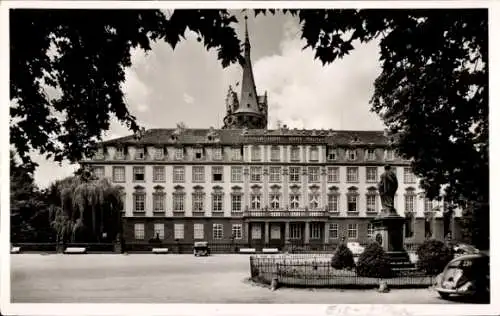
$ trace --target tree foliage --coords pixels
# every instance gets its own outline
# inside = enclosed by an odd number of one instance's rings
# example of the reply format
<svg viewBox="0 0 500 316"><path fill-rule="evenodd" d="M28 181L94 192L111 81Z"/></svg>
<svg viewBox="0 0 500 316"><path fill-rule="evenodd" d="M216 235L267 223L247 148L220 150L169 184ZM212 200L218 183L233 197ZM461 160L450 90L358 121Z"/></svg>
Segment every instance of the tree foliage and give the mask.
<svg viewBox="0 0 500 316"><path fill-rule="evenodd" d="M349 269L354 268L355 265L354 260L353 254L349 248L347 247L345 243L340 243L337 248L331 260L331 266L335 269Z"/></svg>
<svg viewBox="0 0 500 316"><path fill-rule="evenodd" d="M392 276L391 264L390 263L390 258L378 242L372 242L365 248L363 252L360 256L356 265L356 271L358 276L375 277L384 278Z"/></svg>
<svg viewBox="0 0 500 316"><path fill-rule="evenodd" d="M436 275L440 273L451 259L453 259L453 253L452 249L448 248L444 243L438 240L431 239L426 241L418 247L417 252L418 259L417 263L417 267L422 270L431 275Z"/></svg>

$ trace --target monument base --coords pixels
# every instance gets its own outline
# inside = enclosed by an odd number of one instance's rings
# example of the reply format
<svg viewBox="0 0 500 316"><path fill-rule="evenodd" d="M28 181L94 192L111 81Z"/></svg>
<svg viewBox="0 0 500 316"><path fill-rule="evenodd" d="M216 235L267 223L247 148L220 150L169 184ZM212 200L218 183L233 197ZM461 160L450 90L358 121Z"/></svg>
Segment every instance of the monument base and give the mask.
<svg viewBox="0 0 500 316"><path fill-rule="evenodd" d="M386 215L378 216L371 221L374 226L374 233L375 239L389 256L391 261L391 266L394 272L395 271L414 269L414 264L410 261L409 256L404 247L403 230L405 219L397 214L390 214Z"/></svg>

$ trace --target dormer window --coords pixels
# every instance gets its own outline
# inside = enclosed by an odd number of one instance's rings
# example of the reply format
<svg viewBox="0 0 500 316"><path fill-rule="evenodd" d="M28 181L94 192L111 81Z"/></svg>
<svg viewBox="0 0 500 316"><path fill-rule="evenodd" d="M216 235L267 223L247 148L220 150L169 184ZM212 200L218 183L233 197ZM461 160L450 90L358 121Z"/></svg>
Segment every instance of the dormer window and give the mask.
<svg viewBox="0 0 500 316"><path fill-rule="evenodd" d="M175 149L175 158L176 160L180 160L184 159L184 148L180 147L179 147Z"/></svg>
<svg viewBox="0 0 500 316"><path fill-rule="evenodd" d="M97 148L95 155L95 159L101 160L104 159L104 149L102 147L98 147L100 148Z"/></svg>
<svg viewBox="0 0 500 316"><path fill-rule="evenodd" d="M331 161L336 160L337 158L337 152L336 148L330 147L328 149L327 155L327 159Z"/></svg>
<svg viewBox="0 0 500 316"><path fill-rule="evenodd" d="M213 159L216 160L222 160L222 148L220 147L215 147L217 148L213 148Z"/></svg>
<svg viewBox="0 0 500 316"><path fill-rule="evenodd" d="M156 148L155 149L155 160L163 160L164 158L164 148L158 148L160 147Z"/></svg>
<svg viewBox="0 0 500 316"><path fill-rule="evenodd" d="M135 157L136 160L144 160L145 158L145 153L144 148L136 148Z"/></svg>
<svg viewBox="0 0 500 316"><path fill-rule="evenodd" d="M203 159L203 148L195 148L194 151L194 158L195 160L199 160Z"/></svg>
<svg viewBox="0 0 500 316"><path fill-rule="evenodd" d="M386 152L386 160L394 160L395 156L394 150L392 149L388 149Z"/></svg>
<svg viewBox="0 0 500 316"><path fill-rule="evenodd" d="M125 148L123 147L117 147L116 150L115 159L120 160L124 159L125 157Z"/></svg>
<svg viewBox="0 0 500 316"><path fill-rule="evenodd" d="M318 161L318 148L315 146L310 148L310 161Z"/></svg>
<svg viewBox="0 0 500 316"><path fill-rule="evenodd" d="M353 161L357 159L357 157L356 150L352 149L348 149L347 152L347 158L348 160Z"/></svg>
<svg viewBox="0 0 500 316"><path fill-rule="evenodd" d="M371 161L375 160L376 156L375 158L375 149L371 148L372 149L367 149L366 155L366 159L370 161Z"/></svg>

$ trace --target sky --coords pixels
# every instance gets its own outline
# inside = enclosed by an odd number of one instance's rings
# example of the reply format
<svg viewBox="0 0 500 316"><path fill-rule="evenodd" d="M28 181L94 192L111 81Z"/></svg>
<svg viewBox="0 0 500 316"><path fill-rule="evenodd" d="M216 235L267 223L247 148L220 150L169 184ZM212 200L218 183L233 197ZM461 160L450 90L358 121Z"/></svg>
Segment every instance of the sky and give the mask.
<svg viewBox="0 0 500 316"><path fill-rule="evenodd" d="M267 91L269 107L269 128L275 128L278 120L292 128L317 129L377 130L385 128L379 117L370 111L369 101L373 91L373 84L381 69L379 61L379 49L377 41L356 45L351 54L324 67L319 60L315 60L313 50L302 50L306 43L300 39L300 27L298 18L285 15L260 15L254 18L252 14L248 21L254 77L259 95ZM164 42L155 43L147 54L139 50L132 50L132 66L126 72L126 79L122 86L129 109L145 128L174 128L180 121L192 128L221 128L225 111L225 99L229 85L235 86L236 82L241 81L241 67L237 64L224 69L218 60L215 50L207 51L193 33L186 33L186 40L181 42L174 50ZM59 165L35 154L34 159L39 165L35 175L35 181L42 189L54 181L71 175L78 166L65 163ZM103 139L109 139L129 135L128 129L114 121ZM245 39L243 14L235 10L240 24L233 24L241 40Z"/></svg>

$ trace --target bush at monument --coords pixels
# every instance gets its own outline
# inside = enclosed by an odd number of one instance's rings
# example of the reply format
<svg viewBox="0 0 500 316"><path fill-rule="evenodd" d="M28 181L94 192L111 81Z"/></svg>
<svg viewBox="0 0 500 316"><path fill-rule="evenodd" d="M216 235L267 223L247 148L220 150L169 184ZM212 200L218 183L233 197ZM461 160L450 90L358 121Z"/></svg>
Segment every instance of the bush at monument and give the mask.
<svg viewBox="0 0 500 316"><path fill-rule="evenodd" d="M418 259L417 264L417 268L424 271L430 275L436 275L440 273L451 259L453 259L453 253L452 249L448 248L443 242L436 240L426 240L423 244L418 247L417 252Z"/></svg>
<svg viewBox="0 0 500 316"><path fill-rule="evenodd" d="M335 269L350 269L354 267L355 266L354 261L353 255L350 249L343 243L341 243L337 248L331 260L331 266Z"/></svg>
<svg viewBox="0 0 500 316"><path fill-rule="evenodd" d="M372 277L377 277L381 278L390 277L392 273L391 268L390 261L389 257L380 244L376 242L373 242L368 245L360 256L357 263L356 267L356 271L358 276Z"/></svg>

